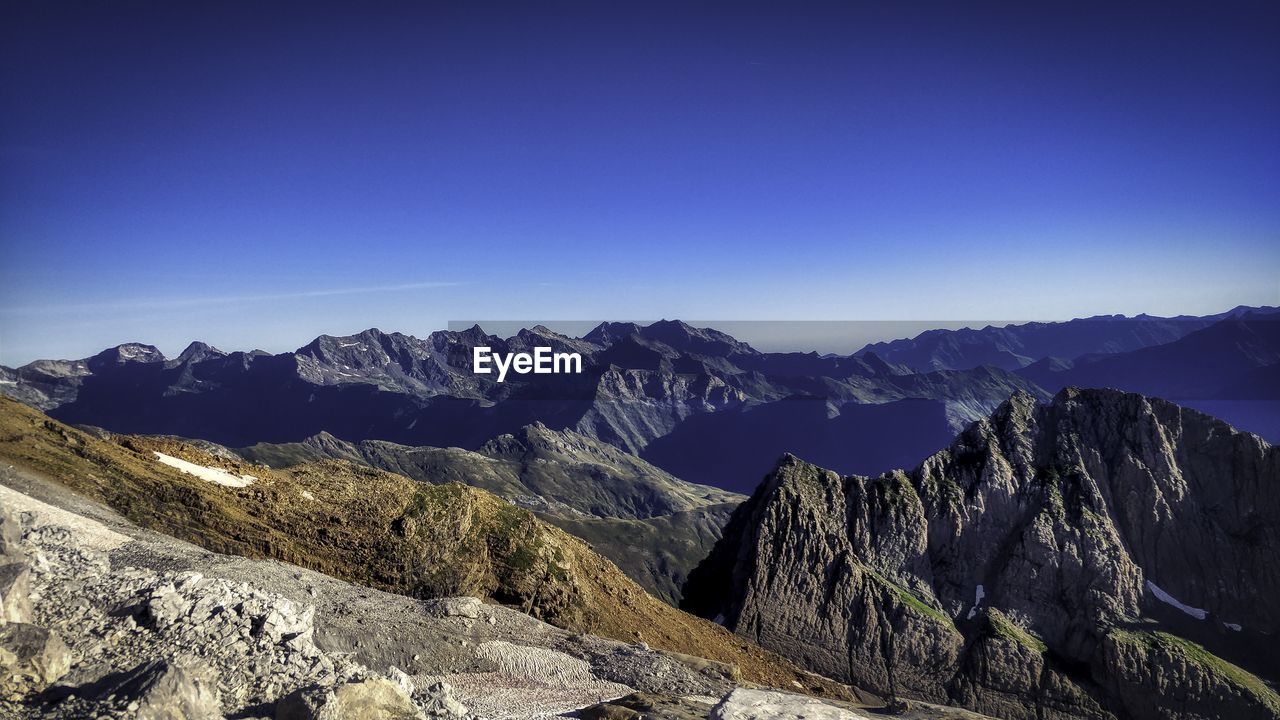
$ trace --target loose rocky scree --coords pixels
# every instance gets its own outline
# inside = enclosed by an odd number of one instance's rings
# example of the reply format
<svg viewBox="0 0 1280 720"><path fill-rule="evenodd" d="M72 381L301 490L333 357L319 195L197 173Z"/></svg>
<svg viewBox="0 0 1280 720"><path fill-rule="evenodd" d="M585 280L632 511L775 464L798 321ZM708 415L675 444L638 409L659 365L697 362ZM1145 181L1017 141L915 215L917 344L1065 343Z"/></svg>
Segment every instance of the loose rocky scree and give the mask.
<svg viewBox="0 0 1280 720"><path fill-rule="evenodd" d="M292 720L351 717L473 719L442 682L419 688L403 672L393 680L373 672L344 653L320 651L313 642L313 609L249 585L189 572L172 573L140 568L111 568L105 553L78 546L68 528L35 524L30 513L0 512L0 527L3 531L0 596L5 624L0 627L0 716L8 718L242 718L273 717Z"/></svg>

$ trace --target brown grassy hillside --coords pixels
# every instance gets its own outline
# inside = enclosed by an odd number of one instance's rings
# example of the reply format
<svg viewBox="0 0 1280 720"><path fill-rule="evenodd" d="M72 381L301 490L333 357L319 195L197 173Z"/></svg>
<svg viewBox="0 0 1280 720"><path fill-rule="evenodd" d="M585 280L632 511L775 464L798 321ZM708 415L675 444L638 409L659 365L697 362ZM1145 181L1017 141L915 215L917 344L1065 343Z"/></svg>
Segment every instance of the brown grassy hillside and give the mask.
<svg viewBox="0 0 1280 720"><path fill-rule="evenodd" d="M458 484L427 485L402 476L341 461L327 461L278 470L227 460L172 439L125 437L103 440L62 424L15 401L0 396L0 459L49 476L76 491L110 506L133 521L222 553L279 559L364 585L415 596L475 595L520 608L557 626L732 664L751 682L832 696L849 697L848 688L809 674L714 624L675 609L654 598L581 541L485 491ZM259 478L245 488L224 487L158 463L153 451Z"/></svg>

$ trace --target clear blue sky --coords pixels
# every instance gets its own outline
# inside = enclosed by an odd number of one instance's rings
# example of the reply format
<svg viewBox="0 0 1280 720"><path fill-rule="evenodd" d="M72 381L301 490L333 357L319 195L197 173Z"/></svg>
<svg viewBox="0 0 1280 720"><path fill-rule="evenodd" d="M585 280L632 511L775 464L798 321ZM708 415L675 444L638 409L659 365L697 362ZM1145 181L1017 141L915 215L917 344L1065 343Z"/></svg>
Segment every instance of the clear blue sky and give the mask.
<svg viewBox="0 0 1280 720"><path fill-rule="evenodd" d="M1240 304L1280 304L1280 3L956 3L488 3L78 2L11 0L0 15L0 364L82 355L125 341L147 341L172 354L193 338L231 349L291 350L321 332L341 334L372 326L422 335L456 318L1059 319L1098 313L1208 313Z"/></svg>

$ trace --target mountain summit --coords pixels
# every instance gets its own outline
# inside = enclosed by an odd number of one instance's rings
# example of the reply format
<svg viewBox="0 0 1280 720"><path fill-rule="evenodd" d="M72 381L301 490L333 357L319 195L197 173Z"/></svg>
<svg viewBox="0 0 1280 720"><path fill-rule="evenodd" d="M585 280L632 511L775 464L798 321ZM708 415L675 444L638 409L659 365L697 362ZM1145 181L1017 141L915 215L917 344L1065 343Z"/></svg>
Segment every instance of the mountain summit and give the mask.
<svg viewBox="0 0 1280 720"><path fill-rule="evenodd" d="M843 477L788 456L734 515L710 557L692 575L685 592L685 605L820 673L879 691L957 704L1003 718L1276 718L1280 699L1254 672L1277 680L1280 574L1273 552L1280 546L1280 450L1206 415L1155 399L1115 391L1066 389L1045 405L1021 393L910 472Z"/></svg>

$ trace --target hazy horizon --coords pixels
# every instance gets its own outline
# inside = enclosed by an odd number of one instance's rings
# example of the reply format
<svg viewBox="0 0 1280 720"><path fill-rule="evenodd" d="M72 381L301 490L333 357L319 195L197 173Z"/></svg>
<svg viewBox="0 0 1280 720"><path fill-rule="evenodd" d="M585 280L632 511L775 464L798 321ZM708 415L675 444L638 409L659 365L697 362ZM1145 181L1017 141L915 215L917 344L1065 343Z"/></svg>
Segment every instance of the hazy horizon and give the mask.
<svg viewBox="0 0 1280 720"><path fill-rule="evenodd" d="M278 338L270 342L236 345L214 341L198 336L161 343L135 338L95 346L67 345L84 349L8 362L0 351L0 365L18 367L36 360L76 360L90 357L106 349L129 343L137 343L156 347L168 358L174 358L193 342L203 342L225 352L262 350L274 354L296 351L321 335L340 337L353 336L372 328L387 333L397 332L421 338L440 330L464 330L478 324L487 334L506 339L516 334L520 329L543 325L556 332L573 337L582 337L602 322L633 322L644 325L663 320L680 320L695 327L719 330L763 352L816 352L820 354L849 355L872 343L910 338L931 330L979 329L989 326L1002 327L1033 322L1061 322L1095 317L1091 315L1071 318L1022 320L915 320L909 319L871 320L702 320L681 318L586 320L450 320L437 327L415 332L391 326L369 325L337 331L324 331L288 340ZM1266 307L1262 305L1238 304L1204 315L1213 315L1240 307ZM1143 313L1124 314L1100 314L1132 317ZM1191 313L1158 316L1172 318Z"/></svg>

